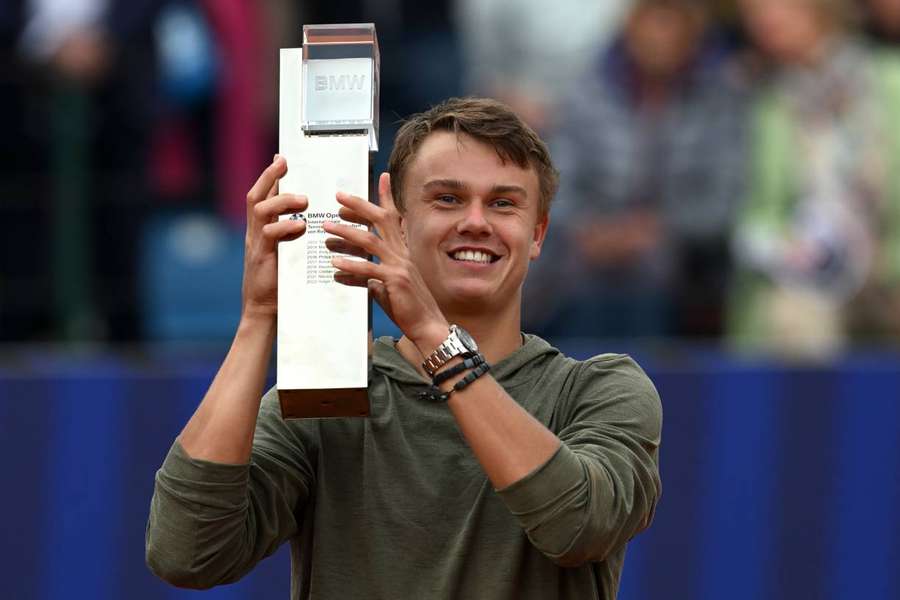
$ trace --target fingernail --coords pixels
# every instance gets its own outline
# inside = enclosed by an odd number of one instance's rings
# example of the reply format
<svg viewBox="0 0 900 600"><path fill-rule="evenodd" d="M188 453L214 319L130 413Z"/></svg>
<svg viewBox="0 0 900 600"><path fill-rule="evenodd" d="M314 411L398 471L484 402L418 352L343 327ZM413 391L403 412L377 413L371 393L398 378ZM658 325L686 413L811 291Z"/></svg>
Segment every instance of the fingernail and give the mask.
<svg viewBox="0 0 900 600"><path fill-rule="evenodd" d="M273 157L273 163L277 162L281 155L276 153Z"/></svg>

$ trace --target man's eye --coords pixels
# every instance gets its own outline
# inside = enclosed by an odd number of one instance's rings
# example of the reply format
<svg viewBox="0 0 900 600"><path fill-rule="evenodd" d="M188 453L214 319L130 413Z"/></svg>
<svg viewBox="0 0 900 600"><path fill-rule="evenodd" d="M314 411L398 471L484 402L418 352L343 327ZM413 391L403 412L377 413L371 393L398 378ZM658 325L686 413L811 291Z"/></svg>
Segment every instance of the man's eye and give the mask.
<svg viewBox="0 0 900 600"><path fill-rule="evenodd" d="M510 200L501 198L501 199L494 200L493 205L498 208L506 208L511 207L515 204Z"/></svg>
<svg viewBox="0 0 900 600"><path fill-rule="evenodd" d="M442 203L448 204L452 204L457 202L458 200L454 195L445 194L437 196L437 200Z"/></svg>

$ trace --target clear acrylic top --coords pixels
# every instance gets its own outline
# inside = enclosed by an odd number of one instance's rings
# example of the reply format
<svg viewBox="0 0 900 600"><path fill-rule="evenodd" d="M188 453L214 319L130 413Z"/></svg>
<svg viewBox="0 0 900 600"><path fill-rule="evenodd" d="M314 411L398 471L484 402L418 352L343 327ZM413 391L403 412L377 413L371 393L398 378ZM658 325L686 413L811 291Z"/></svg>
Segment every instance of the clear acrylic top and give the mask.
<svg viewBox="0 0 900 600"><path fill-rule="evenodd" d="M371 151L377 150L380 57L374 23L303 25L303 129L309 134L358 133L369 135Z"/></svg>

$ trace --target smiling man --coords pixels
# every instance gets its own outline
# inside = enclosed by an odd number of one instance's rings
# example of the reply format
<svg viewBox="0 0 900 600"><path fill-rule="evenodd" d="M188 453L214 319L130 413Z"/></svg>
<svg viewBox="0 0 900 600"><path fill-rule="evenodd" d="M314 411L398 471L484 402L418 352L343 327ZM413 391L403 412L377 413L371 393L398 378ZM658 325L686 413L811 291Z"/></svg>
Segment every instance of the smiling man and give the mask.
<svg viewBox="0 0 900 600"><path fill-rule="evenodd" d="M278 215L306 209L305 197L277 193L277 182L288 166L277 157L248 195L248 224L242 317L231 349L198 409L178 437L157 476L147 533L147 561L153 571L175 585L203 588L236 580L287 540L292 544L292 598L615 598L627 541L650 523L660 492L658 461L662 408L652 383L629 357L609 354L578 362L520 329L521 290L531 261L539 257L558 177L542 140L504 105L485 99L452 99L410 119L398 132L388 171L379 181L379 205L338 193L344 220L369 225L368 231L340 224L326 224L340 283L366 286L404 334L399 340L381 338L373 343L369 390L371 418L283 421L274 391L261 396L276 326L276 244L304 234L304 221L278 220ZM379 263L355 260L341 255L377 255Z"/></svg>

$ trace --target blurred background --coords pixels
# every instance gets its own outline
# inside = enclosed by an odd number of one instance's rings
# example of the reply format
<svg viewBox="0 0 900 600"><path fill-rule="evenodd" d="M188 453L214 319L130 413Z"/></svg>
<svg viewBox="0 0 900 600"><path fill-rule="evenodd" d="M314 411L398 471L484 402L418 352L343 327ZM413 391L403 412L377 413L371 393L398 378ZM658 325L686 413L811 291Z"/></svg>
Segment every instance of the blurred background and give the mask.
<svg viewBox="0 0 900 600"><path fill-rule="evenodd" d="M204 392L231 339L239 314L245 194L277 149L277 49L300 46L303 23L375 22L381 50L381 149L375 167L384 170L394 133L402 119L452 95L490 95L509 103L547 140L562 176L547 243L526 284L525 327L577 357L629 351L640 361L660 389L666 416L662 457L664 492L654 526L630 544L621 599L678 598L900 598L900 332L900 52L900 0L441 0L425 3L408 0L1 0L0 10L0 460L8 480L0 497L0 566L7 598L201 598L156 581L143 565L143 530L156 467ZM204 598L288 597L288 555L283 549L242 582L203 594ZM375 334L396 334L394 326L376 310Z"/></svg>

